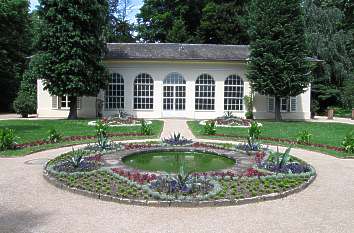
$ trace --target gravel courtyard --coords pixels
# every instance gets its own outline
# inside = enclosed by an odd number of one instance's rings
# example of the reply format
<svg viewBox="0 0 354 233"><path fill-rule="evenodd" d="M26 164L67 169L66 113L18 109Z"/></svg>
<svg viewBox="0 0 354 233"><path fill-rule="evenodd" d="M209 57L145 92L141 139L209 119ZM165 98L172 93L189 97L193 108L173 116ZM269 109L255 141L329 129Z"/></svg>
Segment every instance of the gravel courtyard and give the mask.
<svg viewBox="0 0 354 233"><path fill-rule="evenodd" d="M46 232L50 233L79 232L108 232L112 233L119 232L286 232L353 232L354 226L354 160L343 160L317 153L294 149L293 154L309 162L317 169L318 177L306 190L283 199L248 205L228 207L204 208L160 208L133 206L101 201L61 190L48 183L42 176L42 168L45 161L71 149L70 147L41 152L19 158L0 158L0 233L17 232Z"/></svg>

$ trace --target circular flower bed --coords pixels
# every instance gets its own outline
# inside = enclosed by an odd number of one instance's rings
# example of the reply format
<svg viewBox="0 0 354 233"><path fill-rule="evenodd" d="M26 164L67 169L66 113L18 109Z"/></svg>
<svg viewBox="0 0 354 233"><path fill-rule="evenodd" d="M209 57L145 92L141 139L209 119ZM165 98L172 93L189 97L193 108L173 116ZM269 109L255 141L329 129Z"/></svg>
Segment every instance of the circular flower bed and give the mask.
<svg viewBox="0 0 354 233"><path fill-rule="evenodd" d="M315 171L311 166L287 153L274 152L267 150L260 150L253 153L242 151L234 146L198 143L185 146L173 146L162 143L154 144L121 144L113 149L104 151L90 150L90 147L60 155L46 164L44 174L49 181L59 187L83 194L96 197L100 199L133 204L159 206L200 206L231 205L256 202L282 197L301 190L308 186L314 179L316 175ZM233 167L222 170L199 172L189 171L182 161L179 172L174 173L156 172L150 172L136 169L126 166L121 159L132 154L149 151L181 151L206 152L235 159L236 163ZM144 152L139 155L144 157Z"/></svg>

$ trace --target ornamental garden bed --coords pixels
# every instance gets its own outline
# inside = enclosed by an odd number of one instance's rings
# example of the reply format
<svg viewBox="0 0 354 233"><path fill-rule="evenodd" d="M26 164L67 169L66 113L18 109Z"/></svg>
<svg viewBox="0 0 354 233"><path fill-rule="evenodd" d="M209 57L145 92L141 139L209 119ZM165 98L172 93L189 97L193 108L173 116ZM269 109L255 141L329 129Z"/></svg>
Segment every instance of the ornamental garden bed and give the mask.
<svg viewBox="0 0 354 233"><path fill-rule="evenodd" d="M253 153L240 150L238 145L233 147L213 144L195 143L186 146L177 144L172 145L165 142L157 144L115 144L100 151L99 145L89 147L61 155L47 163L44 170L44 175L47 180L58 187L82 194L106 200L130 204L158 206L210 206L243 204L278 198L300 191L306 187L315 179L316 173L313 167L287 153L278 153L261 148ZM138 163L130 163L138 158ZM163 156L164 153L174 153L168 155ZM175 165L168 168L168 164Z"/></svg>
<svg viewBox="0 0 354 233"><path fill-rule="evenodd" d="M199 124L202 126L213 123L216 127L235 128L249 128L251 124L251 120L241 118L230 115L224 115L226 116L219 117L215 119L211 120L205 120L199 121Z"/></svg>
<svg viewBox="0 0 354 233"><path fill-rule="evenodd" d="M138 126L142 124L143 122L147 125L151 125L152 123L152 121L145 121L144 119L140 119L135 117L134 116L123 111L119 111L118 114L117 114L107 117L102 118L101 121L102 122L106 124L110 127L117 127L122 126L120 127ZM87 123L90 126L95 126L97 125L97 121L91 121Z"/></svg>

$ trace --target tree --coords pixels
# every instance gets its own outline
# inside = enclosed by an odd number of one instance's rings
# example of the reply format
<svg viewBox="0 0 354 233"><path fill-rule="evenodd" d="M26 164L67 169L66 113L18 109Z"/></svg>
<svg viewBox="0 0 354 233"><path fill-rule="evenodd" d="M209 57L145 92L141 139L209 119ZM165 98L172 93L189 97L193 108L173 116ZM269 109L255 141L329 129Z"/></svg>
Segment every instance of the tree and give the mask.
<svg viewBox="0 0 354 233"><path fill-rule="evenodd" d="M112 43L115 42L134 42L135 40L133 35L134 27L127 19L128 9L130 2L129 0L109 0L109 12L108 16L109 20L108 37L108 42Z"/></svg>
<svg viewBox="0 0 354 233"><path fill-rule="evenodd" d="M249 37L247 31L247 13L246 8L249 1L212 1L208 2L202 10L202 16L198 33L200 39L203 43L222 44L249 44Z"/></svg>
<svg viewBox="0 0 354 233"><path fill-rule="evenodd" d="M248 5L249 0L192 0L186 1L172 0L168 1L154 0L146 0L137 16L138 20L138 37L142 40L148 42L168 42L191 43L237 44L247 44L249 41L247 33L247 28L246 21L247 13L246 9Z"/></svg>
<svg viewBox="0 0 354 233"><path fill-rule="evenodd" d="M28 10L29 4L27 0L2 0L0 3L0 74L0 87L2 87L0 94L0 111L8 111L10 110L20 82L20 78L26 63L25 57L28 56L30 44L29 30L28 26L29 22L29 17Z"/></svg>
<svg viewBox="0 0 354 233"><path fill-rule="evenodd" d="M107 22L108 6L106 0L87 0L83 1L75 0L41 0L38 12L41 22L41 28L39 38L39 50L36 56L37 61L34 69L38 78L44 81L44 88L48 90L51 95L60 96L68 96L70 103L70 108L69 119L77 119L77 97L84 96L96 96L100 90L105 87L108 78L108 74L102 60L104 56L105 48L105 30L107 27Z"/></svg>
<svg viewBox="0 0 354 233"><path fill-rule="evenodd" d="M305 0L304 7L306 22L305 20L306 41L309 56L317 57L325 62L318 63L318 65L313 71L314 80L312 87L312 97L319 102L320 111L324 111L329 106L334 106L343 105L345 99L349 99L342 95L344 94L348 94L348 87L344 93L345 82L353 79L352 67L353 68L347 45L351 43L350 33L342 29L342 24L344 16L343 12L339 9L333 6L326 6L316 5L314 0Z"/></svg>
<svg viewBox="0 0 354 233"><path fill-rule="evenodd" d="M280 98L285 97L296 96L304 92L308 86L311 78L308 74L308 65L305 59L306 55L304 25L302 10L299 0L252 0L250 11L250 28L249 32L251 40L250 46L251 50L250 60L247 77L251 82L252 89L257 92L264 95L274 96L275 102L275 120L281 120L280 105Z"/></svg>

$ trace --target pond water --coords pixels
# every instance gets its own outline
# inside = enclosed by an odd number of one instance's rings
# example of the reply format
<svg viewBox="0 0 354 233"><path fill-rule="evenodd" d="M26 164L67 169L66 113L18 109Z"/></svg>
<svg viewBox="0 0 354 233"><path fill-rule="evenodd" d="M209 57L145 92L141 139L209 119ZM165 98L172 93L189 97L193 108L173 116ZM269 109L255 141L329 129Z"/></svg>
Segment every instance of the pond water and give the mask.
<svg viewBox="0 0 354 233"><path fill-rule="evenodd" d="M234 166L235 162L233 159L211 153L197 152L171 151L155 151L151 152L147 152L134 154L126 156L122 160L124 164L130 167L142 170L149 171L153 172L162 171L170 173L178 173L182 169L186 172L203 172L221 170L230 168Z"/></svg>

